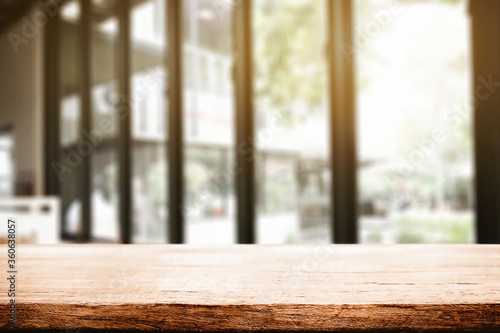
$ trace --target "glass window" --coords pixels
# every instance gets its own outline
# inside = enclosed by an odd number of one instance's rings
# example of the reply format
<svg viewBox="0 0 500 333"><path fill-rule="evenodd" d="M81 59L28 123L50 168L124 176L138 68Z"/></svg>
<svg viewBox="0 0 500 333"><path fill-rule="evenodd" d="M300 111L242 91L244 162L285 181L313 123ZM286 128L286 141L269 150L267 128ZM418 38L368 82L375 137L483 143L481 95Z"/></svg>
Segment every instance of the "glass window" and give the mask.
<svg viewBox="0 0 500 333"><path fill-rule="evenodd" d="M91 229L93 238L118 241L119 237L118 206L119 201L118 164L118 117L115 107L119 97L117 91L118 86L116 70L116 57L118 33L117 0L92 0L91 30L92 56L92 127L95 135L101 138L100 143L96 145L92 157L92 187L91 191L92 209L92 224Z"/></svg>
<svg viewBox="0 0 500 333"><path fill-rule="evenodd" d="M257 193L257 239L259 243L311 243L317 241L328 241L330 237L329 214L330 174L328 170L329 136L328 128L327 69L325 56L326 34L326 2L315 0L254 0L253 24L255 61L256 129L255 141L258 150L256 163Z"/></svg>
<svg viewBox="0 0 500 333"><path fill-rule="evenodd" d="M56 168L60 171L59 178L61 185L62 227L64 236L75 237L81 232L81 196L80 185L82 173L81 157L78 152L77 145L82 140L81 125L80 65L81 61L80 30L80 1L73 0L64 3L61 8L60 51L60 81L61 86L60 93L60 145L62 162L68 169L66 173L62 169Z"/></svg>
<svg viewBox="0 0 500 333"><path fill-rule="evenodd" d="M0 129L0 197L10 197L14 195L14 141L12 131L8 130L4 131Z"/></svg>
<svg viewBox="0 0 500 333"><path fill-rule="evenodd" d="M357 69L356 86L357 91L359 183L360 243L467 243L473 241L473 216L471 110L467 102L470 89L470 29L465 0L429 0L425 1L355 0L355 42L344 49L349 52L354 52Z"/></svg>
<svg viewBox="0 0 500 333"><path fill-rule="evenodd" d="M185 187L185 213L187 233L187 243L235 243L235 218L234 175L230 172L234 146L234 107L233 86L231 70L233 62L231 32L231 20L233 7L229 1L227 5L221 5L220 1L206 0L185 0L184 5L184 42L183 46L184 58L184 93Z"/></svg>
<svg viewBox="0 0 500 333"><path fill-rule="evenodd" d="M165 0L151 0L147 1L137 0L133 2L131 21L131 39L132 76L131 80L132 92L132 120L133 172L132 187L133 199L132 240L136 243L165 243L167 238L166 230L167 212L167 202L166 123L166 108L167 104L166 95L167 73L164 65L165 39Z"/></svg>
<svg viewBox="0 0 500 333"><path fill-rule="evenodd" d="M341 45L343 51L354 54L357 112L359 239L361 243L465 243L473 241L473 180L470 96L471 74L467 0L354 0L354 40L352 45ZM256 158L255 163L257 243L310 243L330 240L330 201L328 72L326 54L327 24L325 0L253 0L253 30ZM232 13L240 0L183 0L183 69L185 186L184 211L187 243L235 243L234 143L235 139ZM118 119L115 107L120 98L117 78L118 0L92 0L91 11L91 111L92 133L81 132L80 59L80 0L69 0L63 4L61 12L61 93L60 146L63 158L69 158L81 142L96 139L92 155L92 237L115 241L119 240ZM132 204L132 241L139 243L164 243L167 239L167 121L166 16L166 0L131 0L131 96ZM76 162L73 170L62 178L63 231L67 235L77 235L81 229L81 166Z"/></svg>

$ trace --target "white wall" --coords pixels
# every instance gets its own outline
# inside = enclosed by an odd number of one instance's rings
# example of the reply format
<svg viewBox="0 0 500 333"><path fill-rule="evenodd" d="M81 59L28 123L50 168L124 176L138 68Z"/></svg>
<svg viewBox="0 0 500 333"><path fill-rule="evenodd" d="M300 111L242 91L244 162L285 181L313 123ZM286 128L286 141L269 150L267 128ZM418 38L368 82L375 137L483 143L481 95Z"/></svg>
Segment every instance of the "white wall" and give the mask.
<svg viewBox="0 0 500 333"><path fill-rule="evenodd" d="M32 174L35 194L43 194L43 64L43 28L37 28L31 31L26 27L26 21L19 21L0 34L0 126L13 125L15 133L15 166L16 174ZM17 54L11 42L13 33L22 38L25 43L19 44ZM37 9L34 9L24 17L32 22Z"/></svg>

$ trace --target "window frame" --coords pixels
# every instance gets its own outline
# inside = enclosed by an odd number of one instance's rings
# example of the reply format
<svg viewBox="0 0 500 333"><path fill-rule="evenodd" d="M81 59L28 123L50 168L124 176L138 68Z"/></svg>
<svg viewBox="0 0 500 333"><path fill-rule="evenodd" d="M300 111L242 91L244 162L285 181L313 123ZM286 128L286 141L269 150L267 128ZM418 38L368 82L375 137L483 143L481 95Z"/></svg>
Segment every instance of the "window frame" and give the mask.
<svg viewBox="0 0 500 333"><path fill-rule="evenodd" d="M331 228L331 241L335 243L358 243L358 218L356 132L355 79L353 55L343 54L340 45L352 43L354 34L353 19L353 4L351 0L325 0L327 12L327 37L326 54L328 65L329 121L330 137L329 166L331 174L330 220ZM254 117L252 12L253 0L233 0L233 38L234 60L233 75L235 91L235 124L236 140L234 149L234 163L238 168L235 177L237 242L241 244L251 244L256 242L256 187L254 135L255 131ZM168 217L167 226L169 243L185 243L184 187L183 92L182 11L184 2L180 0L165 0L165 6L167 47L165 65L168 70L168 102L166 106L168 135L167 164ZM61 17L57 15L54 19L50 19L45 28L45 132L45 194L50 195L61 195L61 185L52 169L51 162L61 160L59 125L60 114L59 95L59 30ZM477 193L485 189L498 196L498 189L491 190L492 183L487 180L493 170L483 168L492 159L479 147L491 138L482 138L477 133L487 126L476 113L473 119L482 121L476 125L475 142L476 170L488 172L476 182L477 215L482 218L476 220L477 240L500 243L500 233L494 225L495 221L489 218L498 210L491 198ZM131 120L128 116L121 119L119 141L120 193L119 214L121 243L131 243L132 196L131 187ZM90 19L91 0L79 0L81 5L81 33L79 37L83 47L81 85L82 129L89 131L91 126L90 70L91 66ZM118 1L119 36L116 57L121 96L130 96L130 43L130 16L133 8L131 0ZM82 233L80 241L91 242L91 166L90 157L84 158L82 186ZM472 53L477 57L483 47L474 41L480 36L481 20L477 18L488 13L476 10L472 26ZM473 69L477 71L478 61L474 60ZM130 114L130 103L127 103L128 110Z"/></svg>

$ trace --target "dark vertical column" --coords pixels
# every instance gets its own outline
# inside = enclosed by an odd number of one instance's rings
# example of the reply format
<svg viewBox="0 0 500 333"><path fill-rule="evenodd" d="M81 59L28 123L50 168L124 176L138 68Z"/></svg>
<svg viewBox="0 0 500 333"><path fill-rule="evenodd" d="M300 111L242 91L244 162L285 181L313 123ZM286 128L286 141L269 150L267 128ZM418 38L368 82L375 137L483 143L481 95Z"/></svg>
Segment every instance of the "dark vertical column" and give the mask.
<svg viewBox="0 0 500 333"><path fill-rule="evenodd" d="M169 230L168 234L170 243L179 244L184 242L184 209L183 205L184 199L184 170L183 166L184 162L183 147L183 112L182 47L183 36L182 31L182 27L183 9L181 0L167 0L166 10L168 47L167 52L168 88L168 141L168 194Z"/></svg>
<svg viewBox="0 0 500 333"><path fill-rule="evenodd" d="M342 51L346 45L352 45L353 40L352 5L351 0L328 0L328 28L329 46L328 50L329 64L329 77L331 148L331 163L330 163L332 179L331 205L332 213L332 238L335 243L357 243L357 174L356 151L354 76L354 61L353 54L348 54Z"/></svg>
<svg viewBox="0 0 500 333"><path fill-rule="evenodd" d="M81 47L80 64L81 107L81 130L87 133L91 133L92 127L92 120L91 81L91 50L91 0L81 0L81 14L80 43ZM82 156L81 178L80 181L82 201L81 211L82 229L78 239L83 242L88 242L91 238L92 209L91 204L92 178L92 154Z"/></svg>
<svg viewBox="0 0 500 333"><path fill-rule="evenodd" d="M60 22L60 18L58 14L57 16L49 19L45 27L44 36L45 49L44 50L44 69L45 67L44 78L45 97L44 104L44 129L45 133L44 152L45 159L44 164L45 171L44 190L46 195L60 195L61 191L61 185L53 166L55 163L60 161L60 134L59 130L60 118L60 107L59 105L60 91L59 44L60 40L59 32Z"/></svg>
<svg viewBox="0 0 500 333"><path fill-rule="evenodd" d="M476 183L476 205L477 215L476 234L478 243L500 243L500 108L500 0L470 0L470 11L472 19L473 86L473 95L474 115L475 161Z"/></svg>
<svg viewBox="0 0 500 333"><path fill-rule="evenodd" d="M119 124L119 135L118 139L119 149L119 189L120 187L119 215L121 235L121 242L127 244L131 242L132 201L131 184L132 173L131 156L132 149L131 138L131 106L130 80L130 0L120 0L118 5L119 31L117 49L117 67L119 86L119 92L120 100L117 105L117 113Z"/></svg>
<svg viewBox="0 0 500 333"><path fill-rule="evenodd" d="M244 244L255 243L255 200L254 163L255 159L254 138L254 115L253 92L253 70L252 29L252 0L236 0L233 12L233 18L235 53L235 69L234 73L235 83L235 94L236 112L235 116L236 136L235 155L236 163L235 174L237 210L237 241Z"/></svg>

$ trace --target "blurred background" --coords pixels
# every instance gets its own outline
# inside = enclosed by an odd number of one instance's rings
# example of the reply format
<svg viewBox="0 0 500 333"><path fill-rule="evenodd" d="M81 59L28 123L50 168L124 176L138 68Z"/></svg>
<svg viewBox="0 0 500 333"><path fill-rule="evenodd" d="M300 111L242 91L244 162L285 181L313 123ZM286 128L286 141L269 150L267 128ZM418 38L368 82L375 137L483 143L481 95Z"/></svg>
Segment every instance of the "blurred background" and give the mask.
<svg viewBox="0 0 500 333"><path fill-rule="evenodd" d="M252 242L266 244L337 242L380 243L500 243L500 158L499 117L500 56L499 2L490 0L180 0L86 0L18 1L0 0L0 217L17 219L22 242L46 244L65 242L154 243L183 242L192 244ZM251 152L250 176L236 167L246 141ZM339 134L347 138L348 153L337 155ZM343 224L349 225L350 237L334 237ZM346 101L343 119L337 108L336 95ZM253 121L244 124L237 117L246 111ZM350 168L336 174L338 165L351 160ZM243 77L239 74L245 61L253 66ZM346 209L355 217L335 220ZM241 203L253 211L244 219ZM340 71L344 74L339 85L332 84ZM178 175L168 171L174 165L183 169ZM170 224L182 227L176 238ZM341 24L335 24L335 15L341 15ZM253 93L241 95L241 86ZM177 141L180 152L172 151Z"/></svg>

